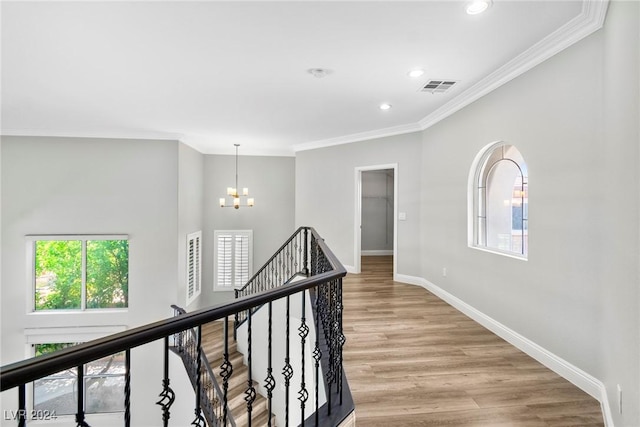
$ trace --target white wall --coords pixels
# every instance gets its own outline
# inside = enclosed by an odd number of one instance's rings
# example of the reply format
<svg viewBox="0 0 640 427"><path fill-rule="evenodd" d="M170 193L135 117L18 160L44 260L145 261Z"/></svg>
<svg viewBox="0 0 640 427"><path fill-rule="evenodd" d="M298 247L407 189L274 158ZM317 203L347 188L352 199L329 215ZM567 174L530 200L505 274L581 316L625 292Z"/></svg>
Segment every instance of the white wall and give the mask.
<svg viewBox="0 0 640 427"><path fill-rule="evenodd" d="M198 207L179 210L179 200L198 200L184 183L198 184L198 156L170 141L78 140L70 138L3 137L1 146L2 268L1 359L3 365L25 357L23 329L39 324L27 311L25 234L76 233L125 233L130 235L130 308L128 312L51 318L50 326L99 325L138 325L169 316L168 306L185 297L175 283L182 283L179 251L182 235L202 221L204 234L202 306L223 301L226 297L212 293L212 236L215 228L254 228L256 268L294 231L294 224L314 226L345 265L354 265L355 167L398 163L399 211L407 213L407 220L398 223L398 274L424 278L605 383L616 426L640 425L640 293L640 175L638 65L640 12L638 2L612 2L603 29L424 132L301 152L294 158L241 157L240 185L252 189L257 206L247 210L220 209L216 201L234 179L232 156L203 156L203 218L198 220ZM467 248L467 178L472 160L483 146L497 139L517 145L530 169L530 238L529 261L521 261ZM154 403L160 383L134 380L134 425L146 425L141 419L158 420L158 409ZM134 351L133 366L160 379L161 364L154 351L141 349ZM620 384L624 393L624 412L618 415L616 386ZM16 408L14 395L3 393L3 407Z"/></svg>
<svg viewBox="0 0 640 427"><path fill-rule="evenodd" d="M213 292L213 238L214 230L229 230L252 229L254 246L253 251L254 274L294 232L295 166L296 158L290 157L239 156L238 183L239 187L249 187L250 197L255 197L255 206L251 208L243 207L237 210L232 208L221 208L218 200L226 194L226 187L235 186L235 156L221 155L206 155L204 161L204 226L203 237L205 244L203 251L203 304L208 305L218 304L233 299L233 292Z"/></svg>
<svg viewBox="0 0 640 427"><path fill-rule="evenodd" d="M640 210L640 67L640 3L616 1L611 6L602 36L604 93L603 114L604 120L601 156L602 166L600 176L604 197L601 201L602 219L602 262L601 293L603 332L601 339L602 375L613 409L616 425L623 426L640 425ZM617 415L617 384L621 385L623 392L623 415Z"/></svg>
<svg viewBox="0 0 640 427"><path fill-rule="evenodd" d="M178 297L175 304L190 311L202 307L202 295L196 299L187 307L186 302L187 262L187 234L203 230L204 182L204 155L180 142L178 149L178 249ZM205 242L204 235L200 244L204 245L211 242ZM206 263L201 251L201 263Z"/></svg>
<svg viewBox="0 0 640 427"><path fill-rule="evenodd" d="M177 143L173 141L154 141L21 137L2 137L2 292L1 311L2 363L6 364L26 358L24 328L118 325L133 327L170 316L169 306L177 299L177 229L178 221L177 198ZM27 300L30 284L26 281L27 269L25 234L90 234L94 233L128 234L130 239L129 309L124 312L61 314L29 313ZM141 426L157 424L161 418L155 399L161 389L162 367L158 343L132 350L132 400L135 404L131 423ZM3 392L3 408L17 408L16 392Z"/></svg>
<svg viewBox="0 0 640 427"><path fill-rule="evenodd" d="M353 265L354 167L399 162L399 211L407 211L407 222L398 222L399 274L414 283L426 280L568 364L568 368L604 384L605 396L596 396L607 402L607 421L623 426L640 425L640 294L640 178L637 166L640 160L639 123L639 3L613 1L604 28L420 134L398 136L296 153L296 223L314 225L344 264ZM524 261L468 248L467 244L467 211L469 169L479 150L498 139L517 146L528 164L530 184L529 257ZM618 415L617 384L623 388L623 413Z"/></svg>
<svg viewBox="0 0 640 427"><path fill-rule="evenodd" d="M600 248L592 243L601 241L601 231L594 221L598 216L596 201L603 196L598 177L601 148L599 134L601 71L593 51L597 49L597 41L592 37L557 56L424 132L422 188L423 203L422 216L423 277L493 318L566 359L575 361L583 369L593 373L598 365L599 309L598 305L600 271L594 271L600 264ZM475 156L487 143L503 140L516 146L523 155L529 171L529 258L527 262L467 248L467 199L469 170ZM442 277L442 267L447 267L447 278Z"/></svg>
<svg viewBox="0 0 640 427"><path fill-rule="evenodd" d="M355 266L354 251L354 228L356 203L355 168L379 165L398 164L397 174L395 178L398 182L398 211L406 213L406 221L398 221L397 273L416 276L420 274L419 264L420 260L420 168L421 136L420 132L362 142L306 151L297 152L296 161L296 225L313 225L342 263L350 267Z"/></svg>
<svg viewBox="0 0 640 427"><path fill-rule="evenodd" d="M638 2L612 2L604 28L424 132L422 158L422 277L578 368L604 382L616 426L640 425L638 390L640 350L638 287L640 185L638 171L639 146L638 129ZM529 169L529 261L523 261L467 248L467 180L472 160L483 146L498 139L514 145L522 152ZM626 396L624 414L617 414L616 384L621 384ZM442 277L442 267L447 267L447 277Z"/></svg>

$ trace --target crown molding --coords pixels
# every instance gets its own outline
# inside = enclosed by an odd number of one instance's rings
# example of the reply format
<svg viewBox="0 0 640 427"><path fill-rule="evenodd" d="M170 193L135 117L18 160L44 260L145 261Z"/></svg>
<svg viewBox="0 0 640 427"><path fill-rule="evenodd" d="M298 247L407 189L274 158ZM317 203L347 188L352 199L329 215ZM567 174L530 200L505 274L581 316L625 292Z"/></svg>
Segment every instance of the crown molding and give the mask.
<svg viewBox="0 0 640 427"><path fill-rule="evenodd" d="M100 132L92 131L88 132L76 131L58 131L36 130L1 129L0 136L18 136L45 137L84 138L107 139L130 139L153 140L172 140L179 141L183 138L183 134L176 134L164 132L145 131L117 132L110 131Z"/></svg>
<svg viewBox="0 0 640 427"><path fill-rule="evenodd" d="M357 142L379 138L417 132L423 130L418 123L411 123L407 124L353 134L327 139L309 142L297 144L293 146L294 152L303 151Z"/></svg>
<svg viewBox="0 0 640 427"><path fill-rule="evenodd" d="M326 139L294 144L293 149L274 152L257 148L244 154L255 155L273 155L290 156L299 151L309 150L422 131L428 128L517 77L598 30L603 27L610 0L583 0L581 13L561 27L465 91L417 122ZM1 136L37 136L60 137L132 139L177 140L205 154L221 154L225 151L221 148L208 152L197 136L163 132L149 131L115 132L95 132L63 131L51 132L40 130L29 130L1 129Z"/></svg>
<svg viewBox="0 0 640 427"><path fill-rule="evenodd" d="M199 138L192 135L176 134L161 132L146 131L116 132L109 131L101 132L56 131L36 130L1 129L0 134L0 138L13 136L22 137L72 138L107 139L130 140L137 140L176 141L190 147L203 154L222 155L234 155L233 148L230 149L228 143L223 147L218 145L212 149L202 142ZM243 156L258 156L295 157L295 152L290 149L264 149L258 146L243 148Z"/></svg>
<svg viewBox="0 0 640 427"><path fill-rule="evenodd" d="M428 128L494 90L524 73L598 30L604 25L609 0L583 0L581 13L561 27L541 40L525 51L447 103L419 121L419 126L423 130Z"/></svg>
<svg viewBox="0 0 640 427"><path fill-rule="evenodd" d="M321 148L424 130L428 128L524 73L603 27L608 7L609 0L583 0L581 13L561 27L541 40L525 51L459 95L417 122L394 127L380 129L328 139L302 143L294 145L294 152Z"/></svg>

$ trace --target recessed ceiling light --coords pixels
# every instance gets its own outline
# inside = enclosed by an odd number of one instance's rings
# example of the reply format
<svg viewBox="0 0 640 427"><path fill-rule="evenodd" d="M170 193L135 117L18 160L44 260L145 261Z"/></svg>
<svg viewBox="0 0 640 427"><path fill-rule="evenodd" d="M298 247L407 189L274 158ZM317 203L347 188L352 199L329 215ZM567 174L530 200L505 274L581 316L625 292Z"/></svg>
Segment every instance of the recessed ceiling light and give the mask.
<svg viewBox="0 0 640 427"><path fill-rule="evenodd" d="M419 77L423 75L424 74L424 70L422 69L414 69L410 71L409 71L408 75L413 78Z"/></svg>
<svg viewBox="0 0 640 427"><path fill-rule="evenodd" d="M392 105L387 103L384 103L379 106L379 108L382 110L387 110L391 109Z"/></svg>
<svg viewBox="0 0 640 427"><path fill-rule="evenodd" d="M491 0L476 0L469 2L466 6L466 13L472 15L479 14L487 10L491 5Z"/></svg>

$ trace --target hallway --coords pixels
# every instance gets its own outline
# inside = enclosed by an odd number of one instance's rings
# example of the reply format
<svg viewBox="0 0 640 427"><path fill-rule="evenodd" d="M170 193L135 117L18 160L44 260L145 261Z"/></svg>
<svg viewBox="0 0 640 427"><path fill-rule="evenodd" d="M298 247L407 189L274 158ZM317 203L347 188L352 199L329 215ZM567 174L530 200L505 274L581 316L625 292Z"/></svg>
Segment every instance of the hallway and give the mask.
<svg viewBox="0 0 640 427"><path fill-rule="evenodd" d="M357 425L363 427L420 426L603 426L603 421L599 402L542 365L422 288L392 281L392 257L363 257L361 275L348 274L344 281L344 329L347 340L344 350L344 365L355 403Z"/></svg>

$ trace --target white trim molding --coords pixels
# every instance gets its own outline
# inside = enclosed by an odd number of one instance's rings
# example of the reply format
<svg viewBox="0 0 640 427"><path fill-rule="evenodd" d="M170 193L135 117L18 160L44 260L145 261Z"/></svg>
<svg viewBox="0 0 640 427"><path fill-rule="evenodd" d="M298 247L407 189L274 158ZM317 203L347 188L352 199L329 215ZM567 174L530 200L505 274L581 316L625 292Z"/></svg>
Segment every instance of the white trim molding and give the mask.
<svg viewBox="0 0 640 427"><path fill-rule="evenodd" d="M369 140L379 138L399 135L416 132L423 130L418 123L410 123L402 125L369 131L332 138L327 139L296 144L293 148L295 152L310 150L320 148L324 148L339 145Z"/></svg>
<svg viewBox="0 0 640 427"><path fill-rule="evenodd" d="M25 328L24 333L27 344L38 344L64 342L84 342L101 338L105 336L125 331L128 328L124 325L100 325L96 326L82 326L60 327L46 327L48 326ZM32 354L27 354L26 357L32 357Z"/></svg>
<svg viewBox="0 0 640 427"><path fill-rule="evenodd" d="M522 53L475 84L416 123L409 123L402 125L333 138L303 143L294 145L295 152L327 147L396 135L422 131L432 126L494 90L505 84L600 29L604 24L608 7L609 0L583 0L581 13Z"/></svg>
<svg viewBox="0 0 640 427"><path fill-rule="evenodd" d="M343 266L347 272L347 273L354 274L359 274L361 273L356 271L356 267L351 265L344 265L343 263Z"/></svg>
<svg viewBox="0 0 640 427"><path fill-rule="evenodd" d="M613 420L605 385L601 381L553 353L504 325L436 285L425 279L420 277L398 274L394 274L394 281L422 287L494 333L556 373L566 379L585 392L600 402L606 427L614 427Z"/></svg>
<svg viewBox="0 0 640 427"><path fill-rule="evenodd" d="M582 10L580 14L552 33L468 89L424 118L419 123L421 128L426 129L501 86L519 76L553 56L598 30L603 26L605 18L609 0L584 0L582 6Z"/></svg>

